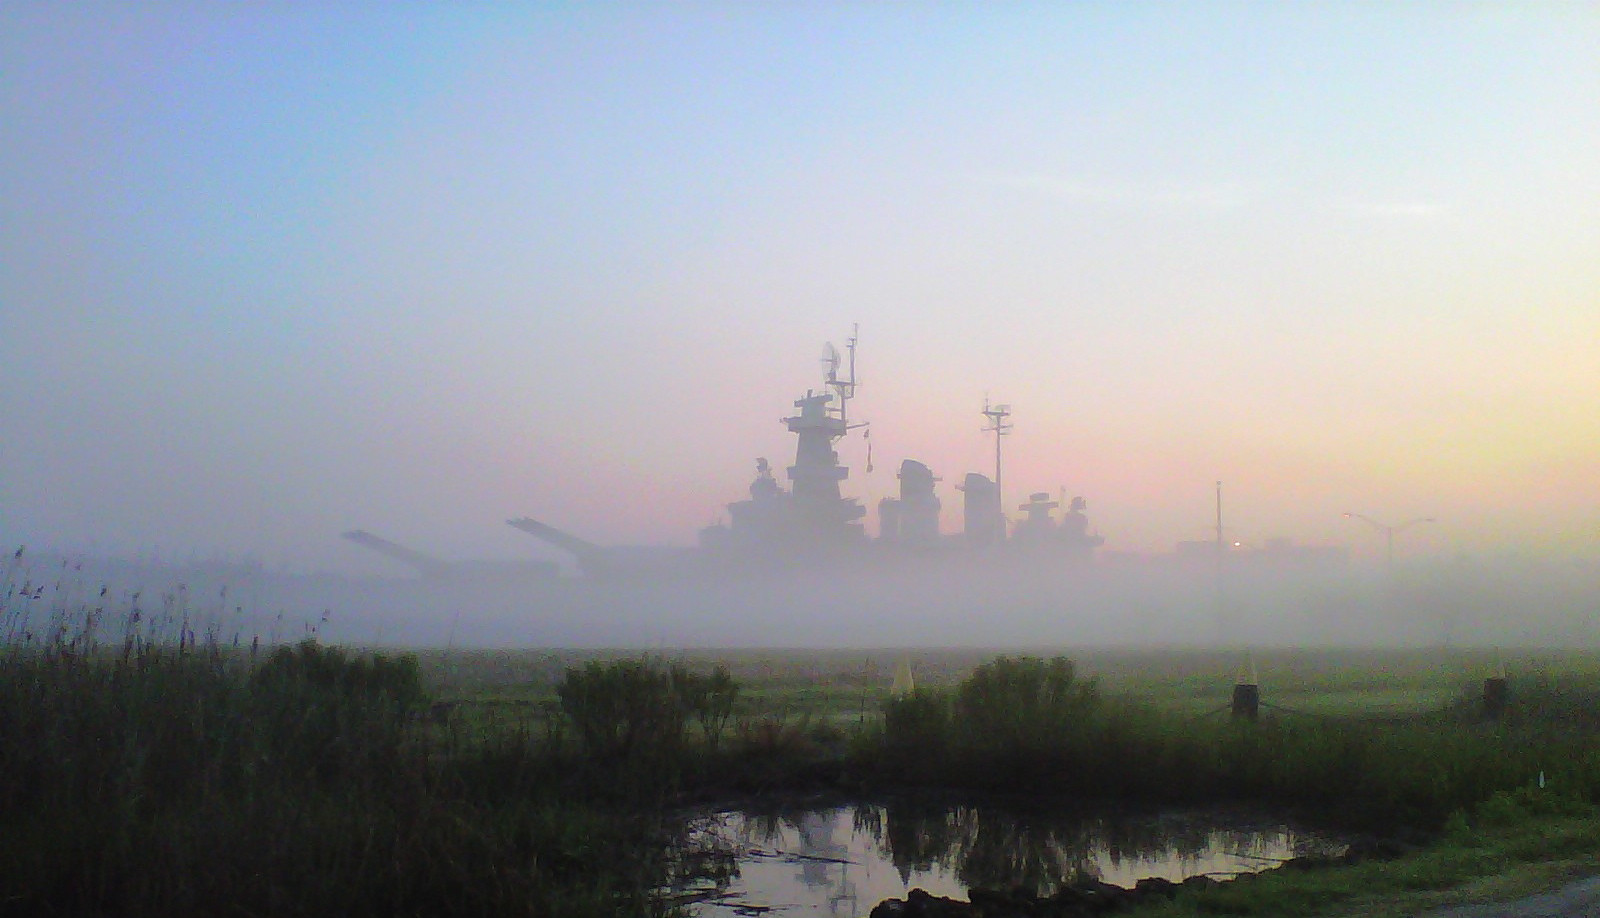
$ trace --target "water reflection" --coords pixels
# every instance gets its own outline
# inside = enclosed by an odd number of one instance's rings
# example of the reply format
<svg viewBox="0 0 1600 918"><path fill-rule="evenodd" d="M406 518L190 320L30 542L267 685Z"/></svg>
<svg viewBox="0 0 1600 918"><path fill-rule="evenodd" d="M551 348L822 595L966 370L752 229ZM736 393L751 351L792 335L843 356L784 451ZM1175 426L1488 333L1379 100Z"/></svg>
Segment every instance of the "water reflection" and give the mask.
<svg viewBox="0 0 1600 918"><path fill-rule="evenodd" d="M1178 881L1200 873L1223 877L1267 868L1296 855L1337 849L1334 840L1301 832L1281 823L1251 819L1236 813L1172 813L1139 817L1114 817L1030 811L997 805L936 805L899 801L845 806L725 812L706 817L686 848L717 853L732 869L715 878L702 877L690 892L699 900L690 911L699 918L720 918L779 908L787 915L860 916L884 898L903 897L916 886L935 894L964 898L971 887L1021 888L1035 895L1047 895L1079 878L1092 877L1126 887L1150 875Z"/></svg>

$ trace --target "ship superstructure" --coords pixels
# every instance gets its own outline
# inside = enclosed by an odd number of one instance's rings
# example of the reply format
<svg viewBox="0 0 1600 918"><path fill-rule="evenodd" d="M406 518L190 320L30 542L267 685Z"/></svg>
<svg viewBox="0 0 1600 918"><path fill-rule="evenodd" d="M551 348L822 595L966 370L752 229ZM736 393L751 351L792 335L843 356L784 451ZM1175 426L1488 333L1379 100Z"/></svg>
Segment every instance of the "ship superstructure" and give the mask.
<svg viewBox="0 0 1600 918"><path fill-rule="evenodd" d="M1037 550L1060 554L1066 557L1082 560L1090 558L1094 549L1103 544L1103 537L1089 533L1085 499L1081 497L1074 497L1058 522L1054 517L1054 512L1064 501L1052 500L1047 492L1036 492L1018 509L1024 514L1011 529L1010 544L1021 550Z"/></svg>
<svg viewBox="0 0 1600 918"><path fill-rule="evenodd" d="M701 545L708 549L754 555L776 561L801 560L808 556L857 549L866 541L861 521L867 511L857 499L842 495L841 484L848 476L848 469L840 463L834 444L851 431L866 427L864 422L851 423L847 409L858 384L855 377L855 335L847 341L849 376L840 377L841 356L830 344L823 355L825 392L810 391L793 403L798 412L780 420L797 438L795 460L785 471L791 485L787 491L777 482L767 458L756 459L757 477L749 488L750 498L727 505L730 525L709 527L701 533Z"/></svg>
<svg viewBox="0 0 1600 918"><path fill-rule="evenodd" d="M884 543L924 548L936 545L940 539L939 518L942 503L935 493L935 483L940 480L923 462L907 458L901 464L897 477L900 484L898 498L883 498L879 503L879 540Z"/></svg>
<svg viewBox="0 0 1600 918"><path fill-rule="evenodd" d="M636 573L659 576L668 570L734 572L883 561L889 556L935 556L945 563L959 555L989 558L1028 556L1030 563L1086 561L1104 540L1089 531L1083 497L1073 498L1067 511L1054 518L1062 503L1041 492L1033 494L1014 528L1010 527L1001 506L999 438L1011 429L1009 406L984 404L983 414L996 438L996 478L969 472L956 489L964 493L962 532L947 536L939 532L941 501L934 488L941 479L923 462L905 458L898 471L899 496L878 501L879 536L869 540L862 527L867 508L842 491L850 470L840 463L835 443L867 423L850 419L849 406L859 385L855 369L857 338L852 332L844 359L831 344L825 349L823 390L809 390L793 403L796 412L779 420L796 439L794 463L786 467L787 488L780 482L767 458L758 458L748 498L726 505L729 521L701 529L698 550L673 552L648 565L630 565L619 555L530 518L511 520L510 524L573 554L587 575L615 577Z"/></svg>

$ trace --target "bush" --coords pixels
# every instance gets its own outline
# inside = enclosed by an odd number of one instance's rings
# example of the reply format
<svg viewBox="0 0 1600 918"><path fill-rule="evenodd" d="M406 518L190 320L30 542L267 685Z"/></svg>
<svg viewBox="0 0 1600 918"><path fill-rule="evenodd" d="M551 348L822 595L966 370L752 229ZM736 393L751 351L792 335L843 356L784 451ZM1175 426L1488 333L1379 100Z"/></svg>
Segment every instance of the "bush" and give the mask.
<svg viewBox="0 0 1600 918"><path fill-rule="evenodd" d="M924 781L938 781L942 773L949 770L948 756L951 728L949 699L945 693L920 689L892 699L885 704L883 725L884 743L882 753L885 765L901 780Z"/></svg>
<svg viewBox="0 0 1600 918"><path fill-rule="evenodd" d="M1097 702L1093 685L1075 682L1073 663L1066 658L1001 657L979 666L958 688L954 702L954 716L965 742L979 746L1015 749L1050 747L1080 724Z"/></svg>
<svg viewBox="0 0 1600 918"><path fill-rule="evenodd" d="M680 666L674 666L671 671L674 685L700 726L708 747L713 753L717 750L732 714L739 691L739 685L732 677L726 665L719 663L708 677L695 674Z"/></svg>
<svg viewBox="0 0 1600 918"><path fill-rule="evenodd" d="M524 742L435 756L414 713L424 699L415 662L408 657L363 656L309 642L276 650L256 669L204 641L198 649L184 644L141 643L124 655L88 647L0 648L0 880L5 914L164 915L250 911L276 915L517 914L586 916L660 913L653 895L666 873L662 838L677 826L649 811L605 809L579 793L546 792L547 781L499 781L509 773L542 777L557 758Z"/></svg>
<svg viewBox="0 0 1600 918"><path fill-rule="evenodd" d="M1081 784L1075 775L1091 757L1086 753L1104 726L1093 684L1076 681L1073 664L1067 658L1002 657L979 666L954 692L918 691L889 701L884 708L884 763L902 780L965 784L981 787L1008 786L1019 779L1047 778L1058 783Z"/></svg>
<svg viewBox="0 0 1600 918"><path fill-rule="evenodd" d="M375 654L365 659L309 639L294 646L277 648L250 677L249 714L259 729L268 754L276 760L280 776L288 780L326 780L353 775L380 776L393 774L398 754L408 738L408 727L425 700L416 659L409 655L391 659Z"/></svg>
<svg viewBox="0 0 1600 918"><path fill-rule="evenodd" d="M604 663L590 662L582 667L570 667L557 687L561 707L575 729L588 753L605 758L624 758L642 750L658 755L676 753L682 743L688 710L672 672L647 660L629 660Z"/></svg>
<svg viewBox="0 0 1600 918"><path fill-rule="evenodd" d="M731 717L740 686L721 664L708 676L697 674L678 664L667 666L643 659L588 663L583 666L568 668L556 688L561 708L588 753L603 759L623 759L631 757L674 757L683 749L690 717L698 723L709 749L716 751Z"/></svg>
<svg viewBox="0 0 1600 918"><path fill-rule="evenodd" d="M424 699L417 659L409 654L391 659L376 653L365 659L352 656L341 648L323 646L311 638L291 647L278 647L253 674L253 682L257 689L306 691L326 697L375 702L404 712L415 707Z"/></svg>

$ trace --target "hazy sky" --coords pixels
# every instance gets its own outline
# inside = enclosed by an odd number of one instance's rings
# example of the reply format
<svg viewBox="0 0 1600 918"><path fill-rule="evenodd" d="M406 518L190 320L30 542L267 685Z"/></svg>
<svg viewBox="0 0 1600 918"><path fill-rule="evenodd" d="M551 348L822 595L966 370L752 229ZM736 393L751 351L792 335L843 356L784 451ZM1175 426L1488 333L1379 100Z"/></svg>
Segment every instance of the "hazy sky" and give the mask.
<svg viewBox="0 0 1600 918"><path fill-rule="evenodd" d="M875 505L907 456L934 468L952 528L964 472L993 470L979 411L986 395L1014 406L1005 477L1010 506L1035 489L1083 494L1108 548L1146 551L1209 535L1218 478L1232 537L1343 543L1371 556L1382 536L1340 516L1347 509L1392 522L1433 515L1397 543L1408 555L1514 549L1593 554L1600 523L1600 8L1590 3L437 4L69 4L21 0L0 5L0 533L11 544L390 571L337 533L360 526L446 558L532 556L540 546L502 521L526 514L599 541L684 544L744 493L759 455L788 466L794 444L777 421L821 375L819 352L860 323L858 416L872 421L873 473L858 437L841 443L849 493Z"/></svg>

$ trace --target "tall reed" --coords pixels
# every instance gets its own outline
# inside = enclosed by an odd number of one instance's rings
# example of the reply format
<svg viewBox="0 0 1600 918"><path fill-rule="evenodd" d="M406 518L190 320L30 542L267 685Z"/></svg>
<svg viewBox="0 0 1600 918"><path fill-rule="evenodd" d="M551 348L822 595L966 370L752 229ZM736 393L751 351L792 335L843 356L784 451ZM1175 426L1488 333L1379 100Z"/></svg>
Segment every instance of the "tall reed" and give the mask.
<svg viewBox="0 0 1600 918"><path fill-rule="evenodd" d="M0 621L11 625L0 651L0 911L9 914L536 915L654 915L666 910L654 894L666 871L674 820L658 811L603 806L546 781L572 761L521 734L441 755L415 662L406 656L362 655L310 641L258 655L219 640L180 615L169 633L153 632L137 609L122 609L123 639L100 641L103 609L65 601L43 618L24 605L46 602L50 591L20 578L0 586Z"/></svg>

